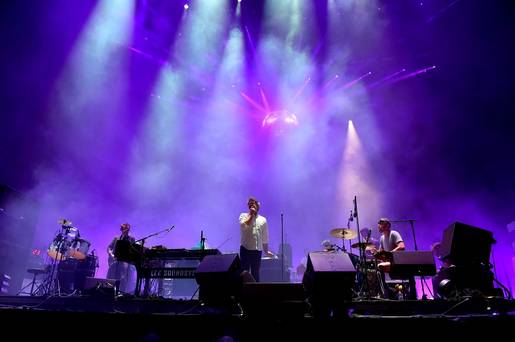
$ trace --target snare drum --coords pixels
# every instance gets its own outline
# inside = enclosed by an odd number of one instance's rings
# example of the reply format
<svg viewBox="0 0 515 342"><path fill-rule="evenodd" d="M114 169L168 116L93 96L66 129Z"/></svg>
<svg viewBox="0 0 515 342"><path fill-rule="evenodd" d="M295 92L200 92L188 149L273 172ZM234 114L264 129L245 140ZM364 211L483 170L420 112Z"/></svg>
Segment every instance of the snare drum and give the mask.
<svg viewBox="0 0 515 342"><path fill-rule="evenodd" d="M71 245L68 251L68 256L72 258L81 260L85 259L89 250L91 244L89 241L79 238L75 238L71 243Z"/></svg>

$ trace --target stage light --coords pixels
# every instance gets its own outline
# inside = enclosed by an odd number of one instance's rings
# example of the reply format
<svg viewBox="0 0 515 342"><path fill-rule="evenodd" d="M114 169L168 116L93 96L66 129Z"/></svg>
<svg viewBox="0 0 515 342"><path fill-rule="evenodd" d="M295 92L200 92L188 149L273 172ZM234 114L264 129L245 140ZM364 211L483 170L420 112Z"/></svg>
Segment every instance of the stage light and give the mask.
<svg viewBox="0 0 515 342"><path fill-rule="evenodd" d="M184 4L184 9L187 10L189 9L189 5L188 4Z"/></svg>
<svg viewBox="0 0 515 342"><path fill-rule="evenodd" d="M282 130L288 127L297 126L299 122L295 114L291 113L286 110L282 110L280 111L275 111L268 114L264 119L262 123L262 127L270 127L275 126L280 127L278 128Z"/></svg>

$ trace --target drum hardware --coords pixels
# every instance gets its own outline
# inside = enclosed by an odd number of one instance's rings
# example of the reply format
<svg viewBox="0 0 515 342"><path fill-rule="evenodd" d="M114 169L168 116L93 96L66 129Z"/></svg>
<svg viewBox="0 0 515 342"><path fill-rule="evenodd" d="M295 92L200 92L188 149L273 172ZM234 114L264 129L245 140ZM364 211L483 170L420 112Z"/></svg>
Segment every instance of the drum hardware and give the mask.
<svg viewBox="0 0 515 342"><path fill-rule="evenodd" d="M91 244L90 242L81 238L77 238L72 241L68 251L68 256L72 258L80 260L84 260L86 257Z"/></svg>
<svg viewBox="0 0 515 342"><path fill-rule="evenodd" d="M88 252L91 245L90 242L80 237L80 233L78 228L72 226L72 222L66 219L62 219L58 221L61 227L59 231L54 238L47 251L48 256L53 260L49 266L50 272L43 284L44 291L46 295L50 294L54 292L61 293L62 272L73 267L78 261L87 261L88 257Z"/></svg>
<svg viewBox="0 0 515 342"><path fill-rule="evenodd" d="M373 243L369 242L362 242L360 243L355 243L350 246L353 248L359 248L365 250L369 250L375 247L375 245Z"/></svg>
<svg viewBox="0 0 515 342"><path fill-rule="evenodd" d="M353 201L353 210L351 210L347 225L350 229L350 222L356 220L356 227L357 233L334 232L338 234L346 234L354 238L358 237L358 242L350 245L351 249L356 247L359 251L359 256L357 255L353 258L357 272L357 281L356 296L361 299L368 299L377 296L384 296L385 292L383 287L382 276L377 267L377 261L372 258L370 261L371 253L375 250L377 241L371 238L371 229L367 228L361 229L359 223L359 216L358 211L357 196L354 196ZM369 259L367 259L367 251L368 253Z"/></svg>
<svg viewBox="0 0 515 342"><path fill-rule="evenodd" d="M96 268L98 268L98 258L94 254L90 254L83 259L79 259L69 258L61 262L58 266L57 277L59 281L61 291L68 293L72 293L76 291L84 291L84 284L87 277L94 277L96 272Z"/></svg>
<svg viewBox="0 0 515 342"><path fill-rule="evenodd" d="M374 258L380 261L385 262L391 262L393 258L393 256L392 252L382 250L374 254Z"/></svg>
<svg viewBox="0 0 515 342"><path fill-rule="evenodd" d="M50 272L47 278L44 283L45 295L49 295L53 292L57 290L58 294L60 291L60 287L56 276L57 272L57 267L58 263L65 259L65 254L69 246L69 242L67 238L67 235L70 230L71 224L72 223L64 219L57 222L61 225L61 231L56 235L51 244L47 252L52 260L50 267Z"/></svg>
<svg viewBox="0 0 515 342"><path fill-rule="evenodd" d="M46 269L32 268L27 270L27 272L33 275L32 281L23 287L17 294L18 295L27 295L34 296L40 294L42 287L45 284L42 282L38 282L37 278L40 275L46 274L50 271L49 267L44 268ZM30 288L30 292L24 292L29 286Z"/></svg>
<svg viewBox="0 0 515 342"><path fill-rule="evenodd" d="M355 292L360 299L364 293L366 298L372 296L370 292L369 278L374 274L373 279L378 268L374 265L369 265L370 261L366 259L365 251L372 251L375 247L375 245L370 238L371 230L365 227L361 232L360 230L356 195L353 200L354 208L350 213L347 224L347 228L335 228L330 230L330 236L337 238L342 239L342 247L330 244L329 240L325 240L322 244L325 248L325 252L336 252L340 251L349 255L354 266L358 273L356 280L357 287ZM350 228L350 222L354 221L355 218L356 222L357 231ZM349 245L351 252L347 253L345 246L345 240L349 240ZM359 248L359 256L351 253L353 248ZM363 237L365 241L362 241L361 236L362 232L366 232L367 237ZM352 245L350 240L358 238L358 242L353 244ZM376 292L384 292L380 290Z"/></svg>

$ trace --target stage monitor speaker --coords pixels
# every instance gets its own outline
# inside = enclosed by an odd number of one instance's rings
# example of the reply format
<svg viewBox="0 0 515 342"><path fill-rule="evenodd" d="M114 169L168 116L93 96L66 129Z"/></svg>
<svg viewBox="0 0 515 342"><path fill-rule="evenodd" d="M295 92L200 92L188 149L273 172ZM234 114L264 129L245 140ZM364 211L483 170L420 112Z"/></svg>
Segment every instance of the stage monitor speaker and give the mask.
<svg viewBox="0 0 515 342"><path fill-rule="evenodd" d="M199 265L195 273L195 277L196 281L199 286L199 299L205 303L220 304L229 303L233 298L237 298L240 295L243 284L242 270L240 260L238 254L222 254L220 255L209 255L204 258Z"/></svg>
<svg viewBox="0 0 515 342"><path fill-rule="evenodd" d="M316 301L339 303L343 301L350 301L352 297L352 290L354 286L356 274L356 270L348 254L342 253L310 252L308 256L307 268L304 274L303 283L306 293L309 299Z"/></svg>
<svg viewBox="0 0 515 342"><path fill-rule="evenodd" d="M473 226L458 222L454 222L444 230L440 251L441 259L447 259L451 264L462 266L477 264L481 264L488 265L491 251L491 245L495 242L492 232Z"/></svg>
<svg viewBox="0 0 515 342"><path fill-rule="evenodd" d="M84 294L88 295L99 296L117 296L118 292L120 281L116 279L107 279L90 277L86 277L84 281Z"/></svg>
<svg viewBox="0 0 515 342"><path fill-rule="evenodd" d="M432 276L436 274L436 267L432 251L400 251L398 252L393 252L390 273L390 277L393 279L406 279L415 276Z"/></svg>
<svg viewBox="0 0 515 342"><path fill-rule="evenodd" d="M475 264L477 265L457 266L452 266L443 268L432 278L434 292L435 296L446 299L450 299L471 294L475 292L479 292L486 296L499 296L498 291L494 287L494 274L487 266ZM500 295L502 297L502 289Z"/></svg>

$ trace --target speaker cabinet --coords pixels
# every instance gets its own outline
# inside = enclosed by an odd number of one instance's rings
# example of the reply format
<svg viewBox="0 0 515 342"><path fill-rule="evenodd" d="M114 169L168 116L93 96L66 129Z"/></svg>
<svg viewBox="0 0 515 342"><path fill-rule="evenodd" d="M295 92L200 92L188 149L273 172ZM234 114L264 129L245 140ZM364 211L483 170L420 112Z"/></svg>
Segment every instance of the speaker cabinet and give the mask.
<svg viewBox="0 0 515 342"><path fill-rule="evenodd" d="M457 266L453 266L442 268L432 279L435 296L446 299L451 299L466 295L469 295L475 292L479 292L486 296L503 296L502 291L498 292L494 287L494 274L489 268L481 265Z"/></svg>
<svg viewBox="0 0 515 342"><path fill-rule="evenodd" d="M454 222L444 230L440 252L442 259L446 259L455 265L462 266L477 264L481 264L488 265L491 251L491 245L495 242L492 232L476 227L458 222Z"/></svg>
<svg viewBox="0 0 515 342"><path fill-rule="evenodd" d="M221 255L209 255L204 258L199 265L195 273L195 277L196 281L199 286L199 299L205 302L214 303L222 303L231 301L231 297L239 297L243 283L241 275L242 272L240 260L238 254L223 254Z"/></svg>
<svg viewBox="0 0 515 342"><path fill-rule="evenodd" d="M86 277L84 281L83 288L84 294L94 296L116 296L118 293L118 289L120 285L120 281L116 279L107 279L90 277Z"/></svg>
<svg viewBox="0 0 515 342"><path fill-rule="evenodd" d="M307 268L303 278L303 284L309 298L318 301L330 301L335 303L345 301L350 301L352 297L352 289L355 282L356 270L348 254L344 253L335 253L313 252L308 254L308 259Z"/></svg>
<svg viewBox="0 0 515 342"><path fill-rule="evenodd" d="M406 279L415 276L432 276L436 274L436 267L433 255L431 251L401 251L392 253L392 260L390 274L391 279Z"/></svg>

